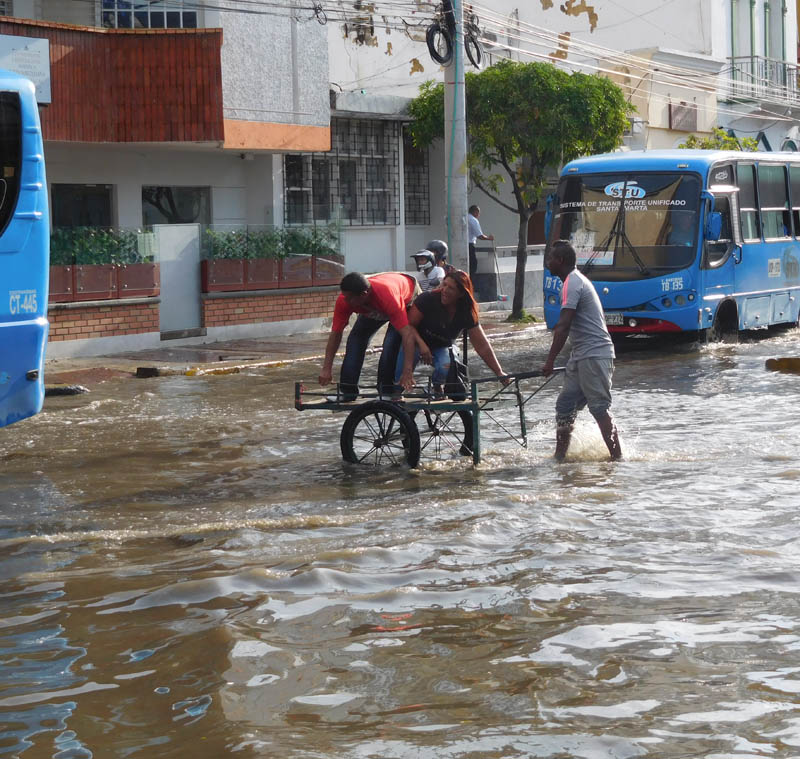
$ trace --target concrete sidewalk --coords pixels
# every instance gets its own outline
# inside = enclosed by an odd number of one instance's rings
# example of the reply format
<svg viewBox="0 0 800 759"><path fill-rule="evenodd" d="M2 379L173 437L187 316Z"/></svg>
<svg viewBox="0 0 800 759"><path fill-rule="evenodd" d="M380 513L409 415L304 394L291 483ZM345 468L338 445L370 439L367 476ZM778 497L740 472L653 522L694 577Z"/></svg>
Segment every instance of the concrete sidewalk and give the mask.
<svg viewBox="0 0 800 759"><path fill-rule="evenodd" d="M61 358L45 361L45 382L49 392L54 394L67 386L79 385L88 388L113 377L147 377L177 375L200 376L210 374L229 374L252 368L266 368L301 362L322 363L329 332L314 332L275 337L233 340L200 345L166 346L158 349L96 357ZM532 325L507 322L509 310L481 311L481 322L487 334L496 338L528 328ZM380 350L382 337L378 334L372 341L372 351ZM537 313L538 325L543 328L542 314Z"/></svg>

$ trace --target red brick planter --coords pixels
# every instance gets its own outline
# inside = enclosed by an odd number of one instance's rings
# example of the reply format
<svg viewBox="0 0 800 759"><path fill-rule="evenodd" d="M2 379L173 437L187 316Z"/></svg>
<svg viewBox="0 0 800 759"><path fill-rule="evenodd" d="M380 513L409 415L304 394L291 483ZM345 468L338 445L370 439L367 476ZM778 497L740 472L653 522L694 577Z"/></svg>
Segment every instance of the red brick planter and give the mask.
<svg viewBox="0 0 800 759"><path fill-rule="evenodd" d="M256 290L276 288L280 287L281 259L251 259L245 261L245 289L250 290Z"/></svg>
<svg viewBox="0 0 800 759"><path fill-rule="evenodd" d="M120 265L117 272L118 280L118 298L156 296L160 294L160 265L156 263L141 263L135 264Z"/></svg>
<svg viewBox="0 0 800 759"><path fill-rule="evenodd" d="M51 266L49 277L49 302L70 302L74 300L73 266Z"/></svg>
<svg viewBox="0 0 800 759"><path fill-rule="evenodd" d="M344 273L343 261L331 257L321 258L314 256L291 256L281 259L213 259L201 261L201 288L204 293L244 291L329 285L338 285Z"/></svg>
<svg viewBox="0 0 800 759"><path fill-rule="evenodd" d="M155 296L160 294L160 265L155 263L118 265L114 264L62 266L50 266L50 282L49 303L72 302Z"/></svg>

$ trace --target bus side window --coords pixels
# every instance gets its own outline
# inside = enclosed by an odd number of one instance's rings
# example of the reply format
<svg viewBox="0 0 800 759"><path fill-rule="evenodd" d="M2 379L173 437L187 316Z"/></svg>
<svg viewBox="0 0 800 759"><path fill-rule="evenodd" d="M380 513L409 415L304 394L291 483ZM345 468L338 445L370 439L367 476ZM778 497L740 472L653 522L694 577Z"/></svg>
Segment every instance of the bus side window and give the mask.
<svg viewBox="0 0 800 759"><path fill-rule="evenodd" d="M705 265L712 268L721 264L726 258L731 248L732 238L730 203L728 196L715 196L715 210L719 212L721 216L722 225L720 237L719 241L707 241L706 246L706 256Z"/></svg>
<svg viewBox="0 0 800 759"><path fill-rule="evenodd" d="M794 233L795 237L800 237L800 166L796 165L789 166L790 187L792 206L792 213L794 228Z"/></svg>
<svg viewBox="0 0 800 759"><path fill-rule="evenodd" d="M739 191L739 199L741 230L744 241L760 241L761 233L756 188L755 164L739 164L737 172Z"/></svg>
<svg viewBox="0 0 800 759"><path fill-rule="evenodd" d="M764 234L765 239L778 239L790 237L791 232L791 225L788 212L789 207L785 166L759 164L758 171L760 208Z"/></svg>
<svg viewBox="0 0 800 759"><path fill-rule="evenodd" d="M17 203L22 150L21 141L22 127L21 106L19 96L16 92L1 92L0 97L0 151L2 175L0 179L0 231L4 230L12 217Z"/></svg>

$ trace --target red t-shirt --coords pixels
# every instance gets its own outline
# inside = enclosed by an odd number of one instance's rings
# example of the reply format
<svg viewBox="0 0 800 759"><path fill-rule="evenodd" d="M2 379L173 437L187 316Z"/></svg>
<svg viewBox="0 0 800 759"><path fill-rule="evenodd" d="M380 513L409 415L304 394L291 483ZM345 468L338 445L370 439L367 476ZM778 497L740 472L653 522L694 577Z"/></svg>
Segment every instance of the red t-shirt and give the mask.
<svg viewBox="0 0 800 759"><path fill-rule="evenodd" d="M332 326L332 332L342 332L348 323L350 316L355 312L377 320L388 320L395 329L400 330L408 324L407 307L413 300L418 283L414 277L402 273L390 272L369 277L370 296L364 307L351 308L341 293L335 303Z"/></svg>

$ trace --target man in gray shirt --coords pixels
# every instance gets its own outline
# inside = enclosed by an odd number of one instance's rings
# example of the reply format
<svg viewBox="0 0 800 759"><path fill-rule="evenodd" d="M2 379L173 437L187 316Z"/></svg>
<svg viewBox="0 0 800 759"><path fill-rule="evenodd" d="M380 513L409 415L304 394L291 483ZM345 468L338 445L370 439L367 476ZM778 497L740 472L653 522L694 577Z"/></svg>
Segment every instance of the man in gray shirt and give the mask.
<svg viewBox="0 0 800 759"><path fill-rule="evenodd" d="M622 455L617 429L609 412L611 404L611 389L615 355L613 343L607 329L601 303L591 281L576 269L576 254L569 241L559 240L553 243L545 258L545 266L562 281L560 318L553 330L552 344L542 371L545 376L552 374L555 360L567 341L568 336L572 336L572 350L566 366L564 384L556 402L557 433L555 458L562 461L566 455L577 412L586 405L597 422L612 459L617 461Z"/></svg>

